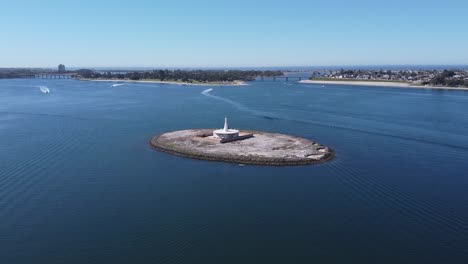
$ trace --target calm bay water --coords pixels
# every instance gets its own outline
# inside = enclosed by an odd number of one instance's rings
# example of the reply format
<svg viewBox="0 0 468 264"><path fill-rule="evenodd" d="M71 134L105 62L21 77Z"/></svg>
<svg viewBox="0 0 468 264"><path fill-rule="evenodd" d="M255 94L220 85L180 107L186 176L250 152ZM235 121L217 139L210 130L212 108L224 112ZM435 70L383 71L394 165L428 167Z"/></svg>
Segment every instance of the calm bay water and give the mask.
<svg viewBox="0 0 468 264"><path fill-rule="evenodd" d="M115 88L106 82L84 82L69 80L0 80L0 263L468 263L468 92L392 88L303 85L295 83L260 81L237 87L213 87L146 84L126 84ZM233 127L286 133L313 139L336 150L337 154L333 161L322 165L282 168L249 166L184 159L157 152L148 147L148 140L156 134L179 129L222 126L224 115L229 117ZM51 93L43 95L38 86L47 86ZM202 94L207 88L214 88L211 92Z"/></svg>

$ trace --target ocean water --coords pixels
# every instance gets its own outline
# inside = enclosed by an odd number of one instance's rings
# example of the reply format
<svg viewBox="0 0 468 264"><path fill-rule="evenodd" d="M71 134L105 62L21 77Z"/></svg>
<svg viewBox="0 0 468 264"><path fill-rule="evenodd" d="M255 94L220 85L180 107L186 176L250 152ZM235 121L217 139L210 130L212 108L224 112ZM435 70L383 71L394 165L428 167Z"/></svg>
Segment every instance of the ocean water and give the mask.
<svg viewBox="0 0 468 264"><path fill-rule="evenodd" d="M215 87L128 83L112 88L112 83L65 80L0 80L0 263L334 263L468 263L468 92L396 88L305 85L292 82L255 81L246 86L230 87ZM337 154L332 162L319 165L292 167L259 167L185 159L158 152L149 147L148 140L158 133L189 128L222 127L224 115L229 116L232 127L286 133L315 140L334 149ZM49 88L50 94L41 92L40 86Z"/></svg>

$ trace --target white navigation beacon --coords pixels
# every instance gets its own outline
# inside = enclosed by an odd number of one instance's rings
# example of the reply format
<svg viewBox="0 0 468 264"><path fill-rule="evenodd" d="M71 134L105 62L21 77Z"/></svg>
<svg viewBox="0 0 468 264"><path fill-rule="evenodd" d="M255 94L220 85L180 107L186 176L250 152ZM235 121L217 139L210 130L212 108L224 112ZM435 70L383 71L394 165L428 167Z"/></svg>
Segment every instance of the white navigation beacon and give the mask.
<svg viewBox="0 0 468 264"><path fill-rule="evenodd" d="M224 128L222 129L218 129L213 131L213 137L221 139L233 139L238 137L239 135L239 130L229 128L228 121L227 117L225 117Z"/></svg>

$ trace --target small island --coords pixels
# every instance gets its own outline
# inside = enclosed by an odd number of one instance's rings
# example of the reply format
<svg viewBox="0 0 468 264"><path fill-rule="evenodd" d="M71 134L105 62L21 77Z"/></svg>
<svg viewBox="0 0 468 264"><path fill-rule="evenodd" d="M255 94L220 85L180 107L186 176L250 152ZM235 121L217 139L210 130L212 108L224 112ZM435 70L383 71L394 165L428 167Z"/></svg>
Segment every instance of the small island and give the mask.
<svg viewBox="0 0 468 264"><path fill-rule="evenodd" d="M189 158L243 164L271 166L281 166L304 165L321 163L332 160L335 154L333 150L318 143L310 140L294 136L260 131L243 131L229 128L227 118L225 118L225 123L224 128L218 129L192 129L169 132L156 136L150 140L150 145L160 151L175 155Z"/></svg>

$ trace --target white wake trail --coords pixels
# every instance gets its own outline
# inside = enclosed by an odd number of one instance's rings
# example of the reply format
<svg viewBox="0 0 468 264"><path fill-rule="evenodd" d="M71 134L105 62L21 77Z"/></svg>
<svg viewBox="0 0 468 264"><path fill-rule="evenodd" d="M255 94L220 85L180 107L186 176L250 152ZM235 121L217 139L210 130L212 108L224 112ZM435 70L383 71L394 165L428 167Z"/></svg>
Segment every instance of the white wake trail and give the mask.
<svg viewBox="0 0 468 264"><path fill-rule="evenodd" d="M204 95L205 95L212 91L214 89L210 88L208 89L204 90L200 93Z"/></svg>
<svg viewBox="0 0 468 264"><path fill-rule="evenodd" d="M205 90L204 89L201 93L202 95L218 100L225 102L233 106L237 109L241 111L248 112L255 116L257 116L268 119L278 119L280 118L274 116L270 113L263 112L252 109L238 102L225 98L211 94L210 92L213 91L213 87Z"/></svg>

